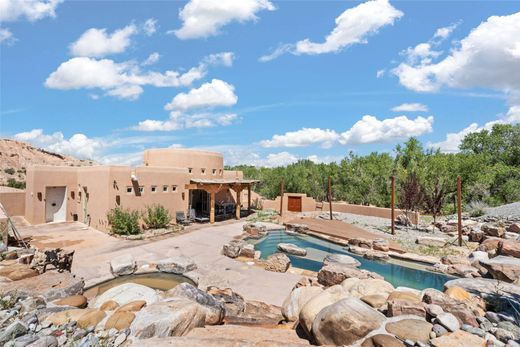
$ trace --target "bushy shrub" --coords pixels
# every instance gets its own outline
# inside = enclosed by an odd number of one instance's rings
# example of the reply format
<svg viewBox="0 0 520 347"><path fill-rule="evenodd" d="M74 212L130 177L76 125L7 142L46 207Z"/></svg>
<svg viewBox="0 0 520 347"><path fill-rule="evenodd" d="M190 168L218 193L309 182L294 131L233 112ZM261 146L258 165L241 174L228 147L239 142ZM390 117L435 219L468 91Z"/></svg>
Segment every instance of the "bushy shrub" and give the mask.
<svg viewBox="0 0 520 347"><path fill-rule="evenodd" d="M139 224L139 220L142 214L138 211L132 210L127 210L117 207L110 210L107 214L107 218L111 226L111 231L116 234L123 235L132 235L139 234L141 231Z"/></svg>
<svg viewBox="0 0 520 347"><path fill-rule="evenodd" d="M476 201L469 203L466 208L466 211L469 213L470 217L479 217L485 214L485 210L488 206L483 202L479 201Z"/></svg>
<svg viewBox="0 0 520 347"><path fill-rule="evenodd" d="M7 168L3 170L5 171L4 172L8 174L12 175L16 172L14 168Z"/></svg>
<svg viewBox="0 0 520 347"><path fill-rule="evenodd" d="M154 204L154 205L146 207L145 215L143 219L148 229L157 229L168 228L171 220L171 216L168 210L163 206L158 204Z"/></svg>
<svg viewBox="0 0 520 347"><path fill-rule="evenodd" d="M7 186L10 187L20 189L25 189L26 187L26 183L22 181L17 181L17 180L13 178L9 178L7 182Z"/></svg>

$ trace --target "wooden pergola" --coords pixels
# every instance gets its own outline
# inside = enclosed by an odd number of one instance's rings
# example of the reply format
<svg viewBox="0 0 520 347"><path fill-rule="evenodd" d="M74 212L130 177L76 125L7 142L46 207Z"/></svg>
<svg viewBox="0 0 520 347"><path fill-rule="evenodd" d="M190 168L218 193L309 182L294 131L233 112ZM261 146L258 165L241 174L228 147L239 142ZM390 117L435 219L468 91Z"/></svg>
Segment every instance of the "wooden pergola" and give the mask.
<svg viewBox="0 0 520 347"><path fill-rule="evenodd" d="M251 207L251 186L260 180L240 179L191 179L189 184L185 184L185 189L192 190L198 189L206 191L210 196L210 223L215 223L215 209L216 193L224 189L231 189L236 192L236 205L235 209L236 219L240 220L241 204L241 193L244 189L248 189L248 200L247 207L249 211Z"/></svg>

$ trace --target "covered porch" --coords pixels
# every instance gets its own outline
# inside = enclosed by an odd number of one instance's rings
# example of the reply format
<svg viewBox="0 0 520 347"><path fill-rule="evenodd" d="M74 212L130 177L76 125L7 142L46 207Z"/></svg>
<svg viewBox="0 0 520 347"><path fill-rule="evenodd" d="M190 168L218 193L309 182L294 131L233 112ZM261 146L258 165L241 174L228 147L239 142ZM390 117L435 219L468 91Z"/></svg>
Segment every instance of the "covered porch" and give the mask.
<svg viewBox="0 0 520 347"><path fill-rule="evenodd" d="M231 212L237 220L241 218L241 193L247 188L247 211L251 210L251 187L259 180L239 179L191 179L189 184L184 187L189 191L190 200L189 205L190 210L196 208L203 211L208 210L209 222L213 224L217 215L226 215ZM235 193L234 200L234 206L228 202L223 202L217 203L216 198L218 193L225 190L233 190ZM230 207L235 210L230 211ZM220 211L217 214L216 210Z"/></svg>

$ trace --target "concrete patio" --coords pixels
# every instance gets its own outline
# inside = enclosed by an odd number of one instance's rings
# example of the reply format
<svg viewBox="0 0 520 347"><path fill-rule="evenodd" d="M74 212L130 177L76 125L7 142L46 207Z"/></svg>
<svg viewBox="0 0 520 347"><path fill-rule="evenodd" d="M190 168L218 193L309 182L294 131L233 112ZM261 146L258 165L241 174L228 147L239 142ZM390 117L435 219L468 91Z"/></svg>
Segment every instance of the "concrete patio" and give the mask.
<svg viewBox="0 0 520 347"><path fill-rule="evenodd" d="M256 266L250 265L221 255L222 245L237 235L241 234L244 222L238 222L205 226L197 230L155 241L143 240L133 241L116 238L77 222L46 224L19 228L23 237L31 236L34 240L30 243L36 248L54 248L59 247L69 250L75 250L72 272L77 275L84 278L87 285L91 285L104 278L110 277L110 260L124 254L131 254L140 265L161 260L172 256L181 255L192 257L198 266L197 272L201 275L204 285L215 285L223 288L228 287L250 300L257 300L276 305L280 305L300 278L298 274L268 272Z"/></svg>

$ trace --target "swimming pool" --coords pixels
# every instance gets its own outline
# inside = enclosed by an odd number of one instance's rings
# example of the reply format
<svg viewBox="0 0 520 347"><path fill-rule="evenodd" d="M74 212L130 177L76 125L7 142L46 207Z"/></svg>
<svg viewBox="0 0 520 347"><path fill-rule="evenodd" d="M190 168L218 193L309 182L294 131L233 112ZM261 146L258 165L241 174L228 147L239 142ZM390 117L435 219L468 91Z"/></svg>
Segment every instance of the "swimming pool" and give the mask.
<svg viewBox="0 0 520 347"><path fill-rule="evenodd" d="M443 290L444 283L454 278L454 277L439 273L432 272L421 269L417 264L409 262L384 262L366 259L361 256L350 253L337 244L307 235L293 234L288 234L283 230L278 231L270 231L268 235L264 238L259 240L249 240L255 245L255 249L261 251L261 258L264 259L273 254L280 252L277 247L278 243L291 243L307 250L307 256L303 257L291 255L287 254L291 261L292 266L317 272L321 269L323 261L326 255L336 253L348 255L358 260L361 264L359 268L375 272L383 276L386 280L396 287L403 286L419 289L432 288Z"/></svg>

